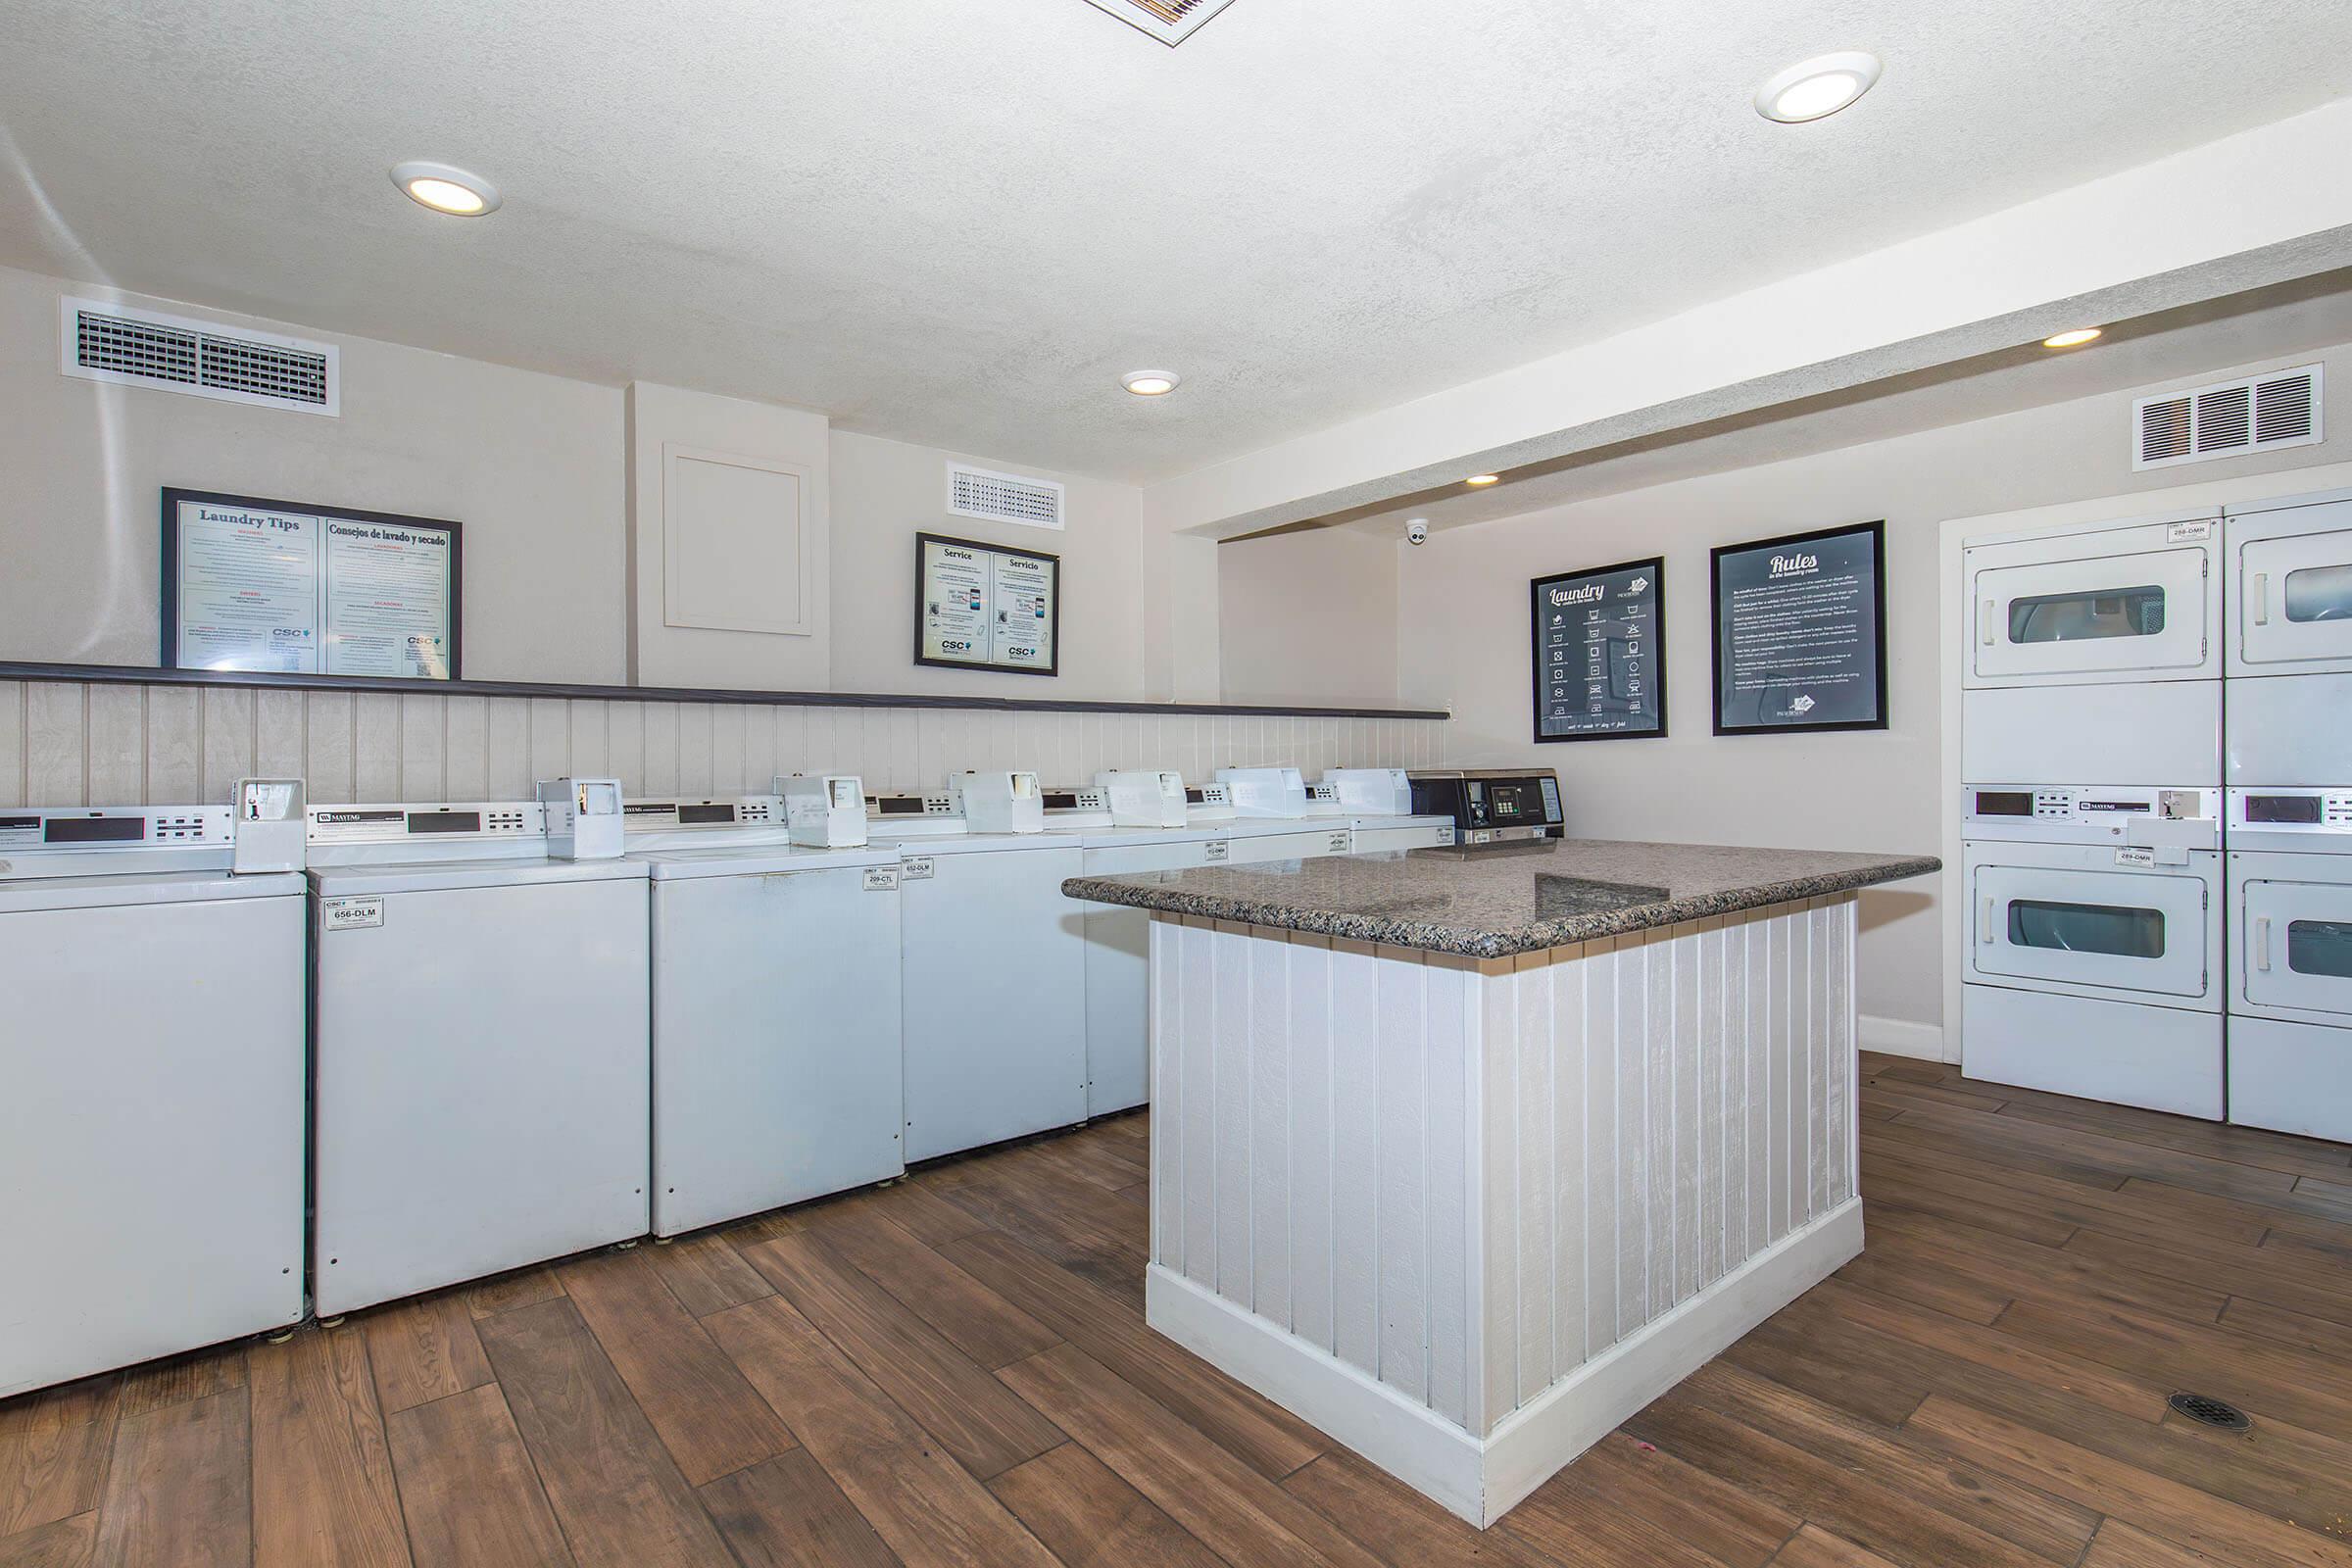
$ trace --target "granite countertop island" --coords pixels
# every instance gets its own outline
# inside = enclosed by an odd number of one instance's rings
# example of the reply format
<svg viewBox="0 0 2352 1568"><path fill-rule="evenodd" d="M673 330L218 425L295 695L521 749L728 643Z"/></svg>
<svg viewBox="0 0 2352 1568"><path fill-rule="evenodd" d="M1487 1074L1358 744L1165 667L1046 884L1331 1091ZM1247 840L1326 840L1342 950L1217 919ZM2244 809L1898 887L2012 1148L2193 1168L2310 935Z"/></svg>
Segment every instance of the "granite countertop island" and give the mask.
<svg viewBox="0 0 2352 1568"><path fill-rule="evenodd" d="M1068 879L1067 896L1148 910L1152 1247L1145 1287L1149 1324L1481 1527L1643 1405L1858 1252L1863 1239L1857 1134L1857 889L1937 870L1936 858L1572 840L1382 853Z"/></svg>
<svg viewBox="0 0 2352 1568"><path fill-rule="evenodd" d="M1858 889L1938 870L1936 858L1587 840L1564 840L1312 858L1300 861L1068 879L1062 891L1073 898L1477 958L1497 958Z"/></svg>

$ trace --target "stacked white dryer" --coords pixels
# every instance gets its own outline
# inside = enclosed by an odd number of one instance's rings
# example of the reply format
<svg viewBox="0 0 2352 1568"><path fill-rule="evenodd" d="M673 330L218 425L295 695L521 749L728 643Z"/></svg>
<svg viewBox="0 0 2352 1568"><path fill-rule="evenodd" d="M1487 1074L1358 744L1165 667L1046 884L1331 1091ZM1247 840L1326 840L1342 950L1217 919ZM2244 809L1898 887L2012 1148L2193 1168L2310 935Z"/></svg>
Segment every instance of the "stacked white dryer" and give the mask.
<svg viewBox="0 0 2352 1568"><path fill-rule="evenodd" d="M1962 1020L1964 1063L1973 1077L2216 1119L2225 1111L2220 809L2222 702L2222 518L2199 512L2053 533L1975 539L1964 550L1967 654L1963 690L1962 812L1968 908Z"/></svg>
<svg viewBox="0 0 2352 1568"><path fill-rule="evenodd" d="M2235 930L2233 974L2229 987L2229 1116L2234 1122L2333 1139L2352 1139L2352 491L2283 500L2230 514L2228 525L2226 736L2229 905Z"/></svg>

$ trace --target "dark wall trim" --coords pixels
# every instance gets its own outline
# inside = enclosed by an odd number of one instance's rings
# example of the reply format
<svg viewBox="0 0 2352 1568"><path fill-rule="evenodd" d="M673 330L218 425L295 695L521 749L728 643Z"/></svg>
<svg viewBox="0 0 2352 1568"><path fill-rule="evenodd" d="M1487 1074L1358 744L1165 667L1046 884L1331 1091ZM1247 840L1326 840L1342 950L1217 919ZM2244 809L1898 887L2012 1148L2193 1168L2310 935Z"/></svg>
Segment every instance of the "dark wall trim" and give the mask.
<svg viewBox="0 0 2352 1568"><path fill-rule="evenodd" d="M0 679L196 687L230 687L341 692L788 706L954 710L1026 712L1093 712L1214 716L1266 716L1443 721L1450 717L1448 710L1290 706L1156 703L927 695L640 687L471 680L446 681L172 669L144 666L0 662Z"/></svg>

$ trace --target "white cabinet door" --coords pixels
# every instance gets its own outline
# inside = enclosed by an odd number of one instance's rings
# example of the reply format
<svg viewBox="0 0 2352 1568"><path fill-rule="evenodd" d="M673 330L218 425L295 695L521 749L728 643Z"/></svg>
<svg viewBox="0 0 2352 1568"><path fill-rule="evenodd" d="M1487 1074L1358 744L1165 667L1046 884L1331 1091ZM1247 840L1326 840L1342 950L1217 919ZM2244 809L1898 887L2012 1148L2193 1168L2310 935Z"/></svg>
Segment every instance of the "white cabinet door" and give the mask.
<svg viewBox="0 0 2352 1568"><path fill-rule="evenodd" d="M1145 909L1105 905L1089 905L1085 906L1088 1114L1099 1115L1142 1104L1149 1099L1149 948L1151 915ZM1116 875L1194 867L1204 863L1204 842L1107 847L1083 852L1086 875Z"/></svg>
<svg viewBox="0 0 2352 1568"><path fill-rule="evenodd" d="M2264 537L2241 538L2235 551L2238 662L2252 673L2286 673L2310 669L2352 667L2352 501L2264 514L2248 526L2280 530Z"/></svg>
<svg viewBox="0 0 2352 1568"><path fill-rule="evenodd" d="M2206 991L2205 882L2201 877L2137 871L2109 872L1986 863L1976 870L1971 968L1979 978L2008 977L2092 987L2200 998Z"/></svg>
<svg viewBox="0 0 2352 1568"><path fill-rule="evenodd" d="M1083 873L1083 851L1072 846L942 854L931 857L933 875L904 880L902 893L905 1062L908 1161L928 1158L1082 1121L1087 1116L1084 906L1061 895L1060 883Z"/></svg>
<svg viewBox="0 0 2352 1568"><path fill-rule="evenodd" d="M325 929L314 908L314 1297L324 1316L645 1234L649 1223L650 1064L648 883L640 877L543 884L397 892L383 896L377 925Z"/></svg>
<svg viewBox="0 0 2352 1568"><path fill-rule="evenodd" d="M2209 658L2207 579L2209 549L2198 546L1982 566L1971 573L1972 671L1981 680L2121 676L2184 677L2204 673Z"/></svg>
<svg viewBox="0 0 2352 1568"><path fill-rule="evenodd" d="M799 872L664 879L653 883L654 1232L664 1237L890 1178L904 1170L899 892L867 887L864 868L851 866Z"/></svg>
<svg viewBox="0 0 2352 1568"><path fill-rule="evenodd" d="M2241 987L2246 1001L2255 1004L2352 1015L2352 884L2251 880L2243 885L2240 924L2242 947Z"/></svg>

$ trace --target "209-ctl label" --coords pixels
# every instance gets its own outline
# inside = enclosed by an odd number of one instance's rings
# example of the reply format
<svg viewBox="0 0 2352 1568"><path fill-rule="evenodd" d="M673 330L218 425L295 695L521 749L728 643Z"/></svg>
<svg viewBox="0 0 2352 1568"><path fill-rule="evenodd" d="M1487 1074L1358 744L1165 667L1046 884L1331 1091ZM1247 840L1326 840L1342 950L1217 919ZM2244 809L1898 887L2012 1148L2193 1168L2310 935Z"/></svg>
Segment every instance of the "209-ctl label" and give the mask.
<svg viewBox="0 0 2352 1568"><path fill-rule="evenodd" d="M384 922L383 899L379 896L327 898L319 900L321 929L330 932L382 926Z"/></svg>

